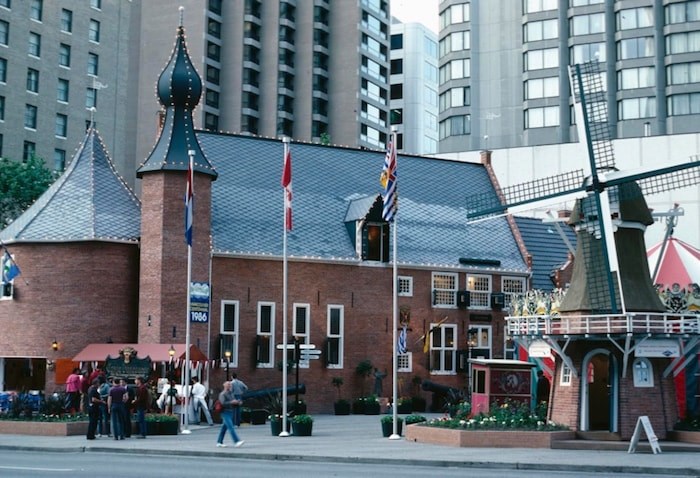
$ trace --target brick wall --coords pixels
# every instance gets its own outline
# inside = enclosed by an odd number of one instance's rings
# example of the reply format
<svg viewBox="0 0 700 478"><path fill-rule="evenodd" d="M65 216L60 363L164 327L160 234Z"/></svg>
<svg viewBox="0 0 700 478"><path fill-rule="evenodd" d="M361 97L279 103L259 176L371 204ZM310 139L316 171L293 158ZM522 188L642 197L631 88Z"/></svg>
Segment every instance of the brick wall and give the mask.
<svg viewBox="0 0 700 478"><path fill-rule="evenodd" d="M4 357L41 357L52 360L73 357L89 343L106 342L111 338L115 342L133 342L136 338L137 285L138 275L138 245L87 242L62 244L18 244L10 247L23 273L15 280L15 300L0 301L0 321L3 331L0 335L0 348ZM54 372L48 371L45 390L52 393L55 389ZM59 350L55 352L50 347L55 339L59 344Z"/></svg>

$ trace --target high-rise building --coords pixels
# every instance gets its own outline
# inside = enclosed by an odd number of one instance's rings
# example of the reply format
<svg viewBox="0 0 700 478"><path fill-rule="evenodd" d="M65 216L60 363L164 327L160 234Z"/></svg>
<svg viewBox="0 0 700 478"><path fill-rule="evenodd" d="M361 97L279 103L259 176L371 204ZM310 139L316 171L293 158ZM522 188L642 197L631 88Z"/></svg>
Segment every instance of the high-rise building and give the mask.
<svg viewBox="0 0 700 478"><path fill-rule="evenodd" d="M84 137L87 126L93 119L105 140L120 173L134 176L134 166L126 162L128 99L127 87L129 70L127 39L132 35L131 13L133 6L132 2L92 0L64 0L60 2L44 0L0 0L0 156L20 161L32 155L43 158L48 168L63 170Z"/></svg>
<svg viewBox="0 0 700 478"><path fill-rule="evenodd" d="M327 0L230 1L212 0L184 0L176 4L184 6L184 20L191 57L204 82L203 99L194 114L195 126L206 130L248 133L272 137L286 135L301 140L381 149L385 147L389 130L389 47L390 21L388 0L370 0L331 2ZM162 44L171 41L179 12L172 0L149 0L140 3L141 28L138 91L138 128L135 154L138 162L146 158L157 136L158 105L154 98L154 82L167 58Z"/></svg>
<svg viewBox="0 0 700 478"><path fill-rule="evenodd" d="M623 138L700 132L700 1L654 0L494 0L488 1L442 0L440 4L440 124L440 152L506 148L577 142L567 66L595 59L601 62L602 80L607 90L605 100L612 137Z"/></svg>
<svg viewBox="0 0 700 478"><path fill-rule="evenodd" d="M391 27L391 85L390 90L391 124L397 128L397 142L399 151L414 154L432 154L438 151L438 75L437 34L419 23L400 23L394 18Z"/></svg>

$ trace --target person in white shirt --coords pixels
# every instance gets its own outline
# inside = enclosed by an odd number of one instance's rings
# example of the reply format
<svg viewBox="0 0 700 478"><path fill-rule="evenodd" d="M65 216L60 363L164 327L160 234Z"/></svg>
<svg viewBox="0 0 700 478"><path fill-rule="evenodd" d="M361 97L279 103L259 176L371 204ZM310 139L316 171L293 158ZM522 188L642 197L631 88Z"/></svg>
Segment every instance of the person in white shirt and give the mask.
<svg viewBox="0 0 700 478"><path fill-rule="evenodd" d="M194 409L197 423L199 422L199 409L203 411L209 426L213 426L214 424L206 400L206 394L207 392L205 386L200 383L197 377L192 377L192 405Z"/></svg>

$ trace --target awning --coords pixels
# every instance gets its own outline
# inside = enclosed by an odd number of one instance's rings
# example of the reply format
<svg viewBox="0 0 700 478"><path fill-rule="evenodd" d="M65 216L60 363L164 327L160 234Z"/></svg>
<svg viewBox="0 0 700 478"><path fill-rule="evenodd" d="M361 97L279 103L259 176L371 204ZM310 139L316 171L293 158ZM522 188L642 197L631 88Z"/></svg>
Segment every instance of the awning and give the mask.
<svg viewBox="0 0 700 478"><path fill-rule="evenodd" d="M171 344L175 351L174 360L185 360L186 345L182 343L165 344L147 343L134 344L126 343L101 343L99 344L90 344L86 347L73 358L73 362L104 362L108 356L112 358L118 358L120 350L129 347L133 348L137 353L136 357L142 359L148 357L154 362L169 362L171 358L169 352ZM190 345L190 360L196 362L202 362L207 360L206 355L194 345Z"/></svg>
<svg viewBox="0 0 700 478"><path fill-rule="evenodd" d="M654 284L660 285L664 287L670 287L674 284L678 284L682 288L694 283L700 284L700 250L674 237L670 237L667 243L663 256L659 263L659 257L663 248L663 242L654 246L647 251L650 272L653 274L658 262L659 267L655 277L652 278Z"/></svg>

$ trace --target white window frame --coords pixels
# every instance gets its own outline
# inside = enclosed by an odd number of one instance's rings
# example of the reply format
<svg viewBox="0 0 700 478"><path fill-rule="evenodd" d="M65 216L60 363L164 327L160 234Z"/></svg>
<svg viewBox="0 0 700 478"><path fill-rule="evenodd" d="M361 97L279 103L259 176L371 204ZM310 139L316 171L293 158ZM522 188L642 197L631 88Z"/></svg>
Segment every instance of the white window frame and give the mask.
<svg viewBox="0 0 700 478"><path fill-rule="evenodd" d="M633 374L633 383L635 388L649 388L654 387L654 371L652 363L646 357L638 357L634 359L632 366Z"/></svg>
<svg viewBox="0 0 700 478"><path fill-rule="evenodd" d="M238 365L239 324L240 304L238 300L221 300L220 335L225 336L232 336L232 343L231 358L229 364L230 367L237 367ZM234 306L235 308L233 322L234 331L228 331L224 330L224 319L227 306ZM226 366L226 360L224 354L224 350L220 350L221 356L220 358L222 366Z"/></svg>
<svg viewBox="0 0 700 478"><path fill-rule="evenodd" d="M327 338L338 338L338 363L328 363L326 368L333 369L340 369L344 368L344 305L328 304L327 309ZM338 326L339 330L338 334L331 334L331 317L334 310L339 310L339 322Z"/></svg>
<svg viewBox="0 0 700 478"><path fill-rule="evenodd" d="M292 328L292 335L298 340L300 340L300 344L310 344L310 304L306 303L293 303ZM296 327L300 324L297 319L298 311L302 310L305 310L304 331L302 332ZM300 362L300 368L308 368L309 364Z"/></svg>
<svg viewBox="0 0 700 478"><path fill-rule="evenodd" d="M407 353L397 355L397 373L412 373L412 352L405 352Z"/></svg>
<svg viewBox="0 0 700 478"><path fill-rule="evenodd" d="M397 292L398 296L407 297L413 297L413 276L398 276Z"/></svg>
<svg viewBox="0 0 700 478"><path fill-rule="evenodd" d="M573 375L571 370L566 363L562 363L560 374L560 386L571 386L572 380Z"/></svg>
<svg viewBox="0 0 700 478"><path fill-rule="evenodd" d="M430 326L431 333L429 334L430 340L430 375L452 375L456 374L457 358L457 347L458 341L457 328L457 324L445 324L439 325L436 323L431 323ZM447 354L452 356L452 365L450 370L445 368L445 359ZM445 335L447 330L452 330L452 344L446 344ZM439 366L435 366L434 356L437 352L439 359ZM435 346L437 333L439 334L441 346Z"/></svg>
<svg viewBox="0 0 700 478"><path fill-rule="evenodd" d="M524 277L510 276L501 276L501 290L505 295L504 301L506 310L510 311L510 305L515 295L516 296L522 294L526 291L526 280ZM520 283L520 287L516 286Z"/></svg>
<svg viewBox="0 0 700 478"><path fill-rule="evenodd" d="M262 301L257 303L257 330L256 332L258 336L268 337L268 352L269 362L259 362L256 364L257 368L273 368L275 360L275 347L276 345L275 340L276 306L275 302ZM262 311L263 307L270 307L270 332L263 332L261 326Z"/></svg>
<svg viewBox="0 0 700 478"><path fill-rule="evenodd" d="M431 301L433 308L457 308L457 302L456 298L459 284L459 278L457 273L436 272L432 272L431 277L431 298L436 297L436 293L441 298L439 301L436 299ZM436 285L442 285L449 286L451 280L453 287L436 287ZM447 282L446 284L441 282L443 281ZM451 301L449 296L451 293Z"/></svg>
<svg viewBox="0 0 700 478"><path fill-rule="evenodd" d="M467 332L467 338L469 349L469 358L481 357L475 353L481 350L488 350L488 359L493 358L493 352L492 345L493 337L491 325L470 325L471 333Z"/></svg>
<svg viewBox="0 0 700 478"><path fill-rule="evenodd" d="M466 279L466 288L470 293L470 309L483 310L491 310L491 296L493 289L493 279L491 275L481 274L467 274ZM482 284L484 279L487 281L487 286L485 289Z"/></svg>

